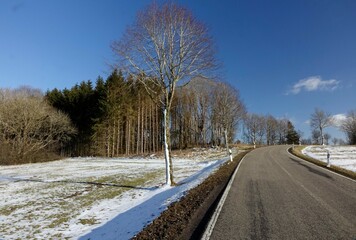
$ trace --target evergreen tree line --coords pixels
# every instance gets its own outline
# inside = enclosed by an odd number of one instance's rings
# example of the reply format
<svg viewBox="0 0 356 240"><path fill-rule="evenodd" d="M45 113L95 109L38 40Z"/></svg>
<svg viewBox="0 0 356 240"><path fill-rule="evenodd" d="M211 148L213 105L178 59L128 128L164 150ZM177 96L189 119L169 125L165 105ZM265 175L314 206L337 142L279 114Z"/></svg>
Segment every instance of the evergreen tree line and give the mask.
<svg viewBox="0 0 356 240"><path fill-rule="evenodd" d="M148 96L145 84L129 76L125 78L120 71L115 70L106 80L100 77L96 80L95 87L91 81L84 81L68 89L60 90L54 89L46 93L46 98L50 104L68 115L77 129L77 134L62 150L66 155L79 156L86 156L91 155L112 157L124 154L148 154L162 150L163 138L163 112L157 100L162 96ZM191 80L186 86L178 87L172 104L171 123L171 149L180 149L197 146L220 145L224 144L225 137L224 133L226 129L229 143L233 141L237 124L245 112L243 104L239 98L238 92L229 85L204 78L200 77ZM224 85L235 99L228 104L240 104L232 114L225 114L225 119L231 119L227 125L221 124L225 121L219 114L221 106L216 96L219 90L223 89Z"/></svg>

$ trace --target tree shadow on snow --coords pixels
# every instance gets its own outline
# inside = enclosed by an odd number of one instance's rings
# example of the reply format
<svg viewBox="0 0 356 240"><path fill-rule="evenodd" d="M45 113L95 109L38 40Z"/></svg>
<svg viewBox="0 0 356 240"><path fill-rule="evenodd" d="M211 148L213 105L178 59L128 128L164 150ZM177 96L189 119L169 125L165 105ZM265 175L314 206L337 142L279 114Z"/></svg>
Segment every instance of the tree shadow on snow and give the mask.
<svg viewBox="0 0 356 240"><path fill-rule="evenodd" d="M189 177L180 182L175 187L164 186L151 192L152 197L124 212L118 215L111 220L79 238L80 240L115 239L130 239L140 232L144 227L150 223L162 213L167 207L167 206L181 198L189 189L196 186L199 179L207 177L213 169L222 164L227 159L216 161Z"/></svg>
<svg viewBox="0 0 356 240"><path fill-rule="evenodd" d="M159 188L158 186L150 187L140 187L136 186L124 185L109 183L104 183L88 181L76 181L62 180L54 181L48 180L34 179L14 178L9 177L5 179L9 181L20 182L29 182L48 183L61 183L72 184L76 184L93 185L101 187L105 186L112 187L126 188L142 190L148 190L150 191Z"/></svg>

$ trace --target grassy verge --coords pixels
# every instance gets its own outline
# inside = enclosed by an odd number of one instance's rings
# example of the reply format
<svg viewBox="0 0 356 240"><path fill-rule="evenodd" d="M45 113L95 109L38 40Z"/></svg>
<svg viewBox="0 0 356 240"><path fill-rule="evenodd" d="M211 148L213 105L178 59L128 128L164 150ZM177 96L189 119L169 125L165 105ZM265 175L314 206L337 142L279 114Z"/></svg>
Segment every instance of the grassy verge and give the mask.
<svg viewBox="0 0 356 240"><path fill-rule="evenodd" d="M297 146L293 148L289 148L288 151L292 154L302 159L317 165L321 167L332 171L342 175L353 179L356 180L356 173L352 171L344 169L340 167L334 165L330 165L332 166L328 168L326 163L303 154L302 151L305 147L306 146Z"/></svg>

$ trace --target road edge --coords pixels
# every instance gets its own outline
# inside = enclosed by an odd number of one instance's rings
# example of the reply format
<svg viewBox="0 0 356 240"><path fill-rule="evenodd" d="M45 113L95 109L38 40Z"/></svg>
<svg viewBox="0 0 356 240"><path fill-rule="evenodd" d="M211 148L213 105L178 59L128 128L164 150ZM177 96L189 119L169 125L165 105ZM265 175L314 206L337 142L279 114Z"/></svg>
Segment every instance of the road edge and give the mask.
<svg viewBox="0 0 356 240"><path fill-rule="evenodd" d="M238 171L244 160L247 155L247 153L241 160L234 172L226 188L225 189L223 194L207 226L205 231L201 238L203 240L209 240L210 238L216 223L221 211L226 199L229 192L231 188L233 182L236 176Z"/></svg>

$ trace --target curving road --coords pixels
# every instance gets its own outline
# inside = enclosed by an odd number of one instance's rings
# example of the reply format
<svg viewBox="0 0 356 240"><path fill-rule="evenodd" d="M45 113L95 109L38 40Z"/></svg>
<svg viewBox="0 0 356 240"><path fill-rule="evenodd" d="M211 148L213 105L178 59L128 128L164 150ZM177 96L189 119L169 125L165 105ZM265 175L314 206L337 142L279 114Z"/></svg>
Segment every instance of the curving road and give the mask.
<svg viewBox="0 0 356 240"><path fill-rule="evenodd" d="M248 154L242 162L213 229L210 239L344 239L356 240L356 182L332 173L297 158L287 153L287 146L275 146L257 149Z"/></svg>

